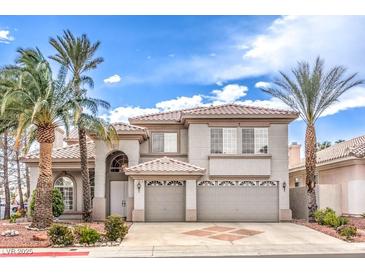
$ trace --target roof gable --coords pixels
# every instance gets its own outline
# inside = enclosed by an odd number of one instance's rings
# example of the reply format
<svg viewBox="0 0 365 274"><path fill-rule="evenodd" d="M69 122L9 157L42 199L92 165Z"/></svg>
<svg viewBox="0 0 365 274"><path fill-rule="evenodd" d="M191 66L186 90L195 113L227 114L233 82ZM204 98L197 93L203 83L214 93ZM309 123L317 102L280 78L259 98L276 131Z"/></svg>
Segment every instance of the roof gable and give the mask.
<svg viewBox="0 0 365 274"><path fill-rule="evenodd" d="M225 104L216 106L200 107L164 112L145 115L134 117L132 117L128 120L132 123L155 122L176 122L174 123L182 122L184 118L195 118L210 117L229 118L233 116L240 117L248 117L253 118L257 117L288 118L297 118L298 114L293 111L277 109L258 107L251 106L239 104Z"/></svg>
<svg viewBox="0 0 365 274"><path fill-rule="evenodd" d="M167 157L163 157L136 165L125 169L125 173L128 175L137 174L159 174L161 173L166 174L203 174L205 171L205 169L191 164L174 159Z"/></svg>

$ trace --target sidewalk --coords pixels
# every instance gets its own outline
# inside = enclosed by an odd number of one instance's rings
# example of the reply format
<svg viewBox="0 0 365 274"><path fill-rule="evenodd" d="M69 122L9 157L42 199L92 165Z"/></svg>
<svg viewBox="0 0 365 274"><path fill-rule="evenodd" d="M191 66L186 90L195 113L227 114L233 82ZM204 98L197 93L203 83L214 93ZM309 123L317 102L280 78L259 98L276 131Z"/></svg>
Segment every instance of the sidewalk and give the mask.
<svg viewBox="0 0 365 274"><path fill-rule="evenodd" d="M219 246L215 245L205 246L148 246L144 247L140 246L127 246L109 247L87 248L39 248L33 249L33 253L27 256L42 256L49 257L62 256L67 257L71 256L106 257L139 257L143 258L160 257L225 257L280 256L286 255L290 256L297 255L301 256L310 255L318 255L357 254L357 257L365 257L365 243L344 243L342 244L322 244L318 245L310 244L304 244L295 246L279 244L275 245L259 245ZM1 250L0 257L6 257L6 250ZM21 255L14 255L18 257Z"/></svg>

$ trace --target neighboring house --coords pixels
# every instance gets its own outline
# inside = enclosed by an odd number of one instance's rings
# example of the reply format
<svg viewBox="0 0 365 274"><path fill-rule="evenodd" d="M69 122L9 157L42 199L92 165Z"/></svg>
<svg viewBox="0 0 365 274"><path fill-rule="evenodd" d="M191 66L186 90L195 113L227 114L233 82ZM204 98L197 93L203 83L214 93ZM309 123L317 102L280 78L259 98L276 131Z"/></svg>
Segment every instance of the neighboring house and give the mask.
<svg viewBox="0 0 365 274"><path fill-rule="evenodd" d="M339 214L354 215L364 214L365 208L365 135L331 146L317 152L317 167L318 197L319 207L323 208L327 206L334 208ZM294 143L289 146L290 188L301 187L305 187L305 167L304 160L300 158L300 145Z"/></svg>
<svg viewBox="0 0 365 274"><path fill-rule="evenodd" d="M288 123L297 118L297 113L289 111L230 104L217 106L203 107L141 116L128 119L130 124L118 123L114 124L119 136L119 144L110 145L91 136L88 144L89 164L92 181L93 211L95 220L102 220L111 214L118 214L132 221L271 221L290 220L288 177ZM65 139L67 146L53 148L53 163L54 185L63 191L68 218L80 216L82 208L82 192L77 134L73 131L72 138ZM31 186L35 188L38 175L39 154L31 154L24 159L31 171Z"/></svg>

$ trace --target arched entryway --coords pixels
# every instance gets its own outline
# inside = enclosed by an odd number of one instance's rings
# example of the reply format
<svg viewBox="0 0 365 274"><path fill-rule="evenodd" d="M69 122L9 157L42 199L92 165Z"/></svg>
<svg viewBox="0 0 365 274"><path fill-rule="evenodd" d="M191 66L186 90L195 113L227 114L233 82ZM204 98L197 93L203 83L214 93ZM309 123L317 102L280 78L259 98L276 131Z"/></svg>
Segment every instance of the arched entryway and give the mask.
<svg viewBox="0 0 365 274"><path fill-rule="evenodd" d="M106 211L107 215L119 215L122 217L127 217L127 208L128 186L128 176L124 172L124 168L128 167L128 157L124 152L120 151L114 151L107 157L106 162L106 196L108 200L107 203L107 207Z"/></svg>

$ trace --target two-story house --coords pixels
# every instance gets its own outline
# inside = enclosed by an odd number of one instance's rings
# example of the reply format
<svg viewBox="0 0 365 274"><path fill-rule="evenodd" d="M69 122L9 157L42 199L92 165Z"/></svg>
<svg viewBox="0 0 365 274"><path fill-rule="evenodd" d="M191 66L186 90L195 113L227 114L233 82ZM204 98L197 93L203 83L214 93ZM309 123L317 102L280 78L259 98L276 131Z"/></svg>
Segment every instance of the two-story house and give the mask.
<svg viewBox="0 0 365 274"><path fill-rule="evenodd" d="M94 219L101 220L111 214L118 214L132 221L251 221L274 222L291 219L291 212L289 207L288 158L288 123L297 118L297 113L289 111L230 104L166 112L129 118L130 124L118 123L114 124L119 136L119 143L112 145L91 136L88 145L90 175L92 183L93 211ZM79 217L82 210L82 192L77 135L75 130L65 141L68 146L62 146L62 137L57 138L52 156L53 160L54 187L59 188L63 194L66 211L64 217L73 218ZM30 154L24 160L31 169L31 187L35 188L38 175L38 154Z"/></svg>

